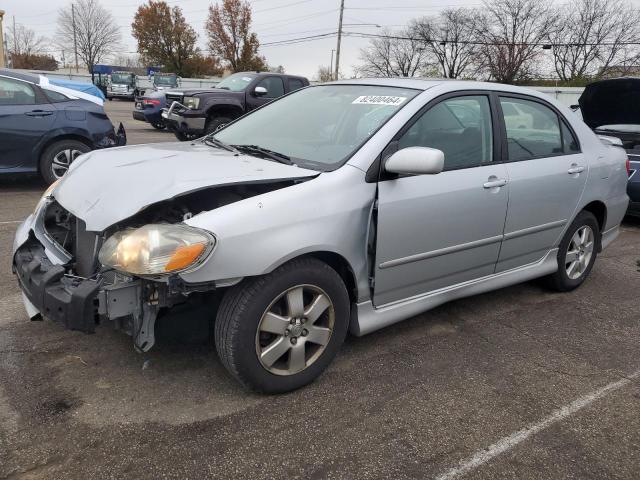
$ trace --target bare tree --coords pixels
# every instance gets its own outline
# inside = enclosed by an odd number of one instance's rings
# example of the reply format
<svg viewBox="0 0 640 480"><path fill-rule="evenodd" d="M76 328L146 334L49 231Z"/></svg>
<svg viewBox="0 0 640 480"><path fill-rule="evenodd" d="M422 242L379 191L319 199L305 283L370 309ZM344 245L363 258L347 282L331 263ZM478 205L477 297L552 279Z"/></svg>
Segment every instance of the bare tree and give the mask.
<svg viewBox="0 0 640 480"><path fill-rule="evenodd" d="M38 36L35 31L19 24L15 26L15 31L13 26L9 26L6 36L8 48L8 52L10 55L29 56L42 54L45 49L46 44L46 40L43 36Z"/></svg>
<svg viewBox="0 0 640 480"><path fill-rule="evenodd" d="M618 70L623 68L623 64L638 56L638 48L625 45L630 42L636 42L640 31L639 24L640 16L636 8L618 0L571 0L563 10L559 17L559 27L551 36L549 41L552 45L555 71L561 80L568 81L583 78L605 72L614 64Z"/></svg>
<svg viewBox="0 0 640 480"><path fill-rule="evenodd" d="M321 82L328 82L333 80L333 74L332 69L328 66L318 66L318 71L316 75L318 81Z"/></svg>
<svg viewBox="0 0 640 480"><path fill-rule="evenodd" d="M437 17L424 17L412 22L410 29L412 36L420 39L429 56L433 59L439 71L439 75L445 78L458 78L471 75L477 70L476 63L478 51L478 46L472 42L474 35L474 11L464 8L443 10Z"/></svg>
<svg viewBox="0 0 640 480"><path fill-rule="evenodd" d="M358 74L366 76L397 77L413 77L421 72L426 54L425 50L420 40L412 38L409 30L401 31L394 35L386 29L379 38L373 38L368 47L361 50L360 57L363 63L357 68Z"/></svg>
<svg viewBox="0 0 640 480"><path fill-rule="evenodd" d="M476 39L481 43L478 50L480 59L490 78L502 83L512 83L532 76L536 71L537 66L536 61L541 51L541 46L548 41L556 27L556 14L546 0L491 0L484 3L483 12L478 14L474 30Z"/></svg>
<svg viewBox="0 0 640 480"><path fill-rule="evenodd" d="M115 54L112 59L113 64L121 67L132 68L141 68L145 66L141 59L140 55L134 54Z"/></svg>
<svg viewBox="0 0 640 480"><path fill-rule="evenodd" d="M100 5L98 0L76 0L75 5L75 12L72 12L72 4L59 11L57 24L57 37L60 48L71 54L74 52L74 32L76 37L78 55L91 73L95 65L117 50L121 39L120 30L110 12Z"/></svg>

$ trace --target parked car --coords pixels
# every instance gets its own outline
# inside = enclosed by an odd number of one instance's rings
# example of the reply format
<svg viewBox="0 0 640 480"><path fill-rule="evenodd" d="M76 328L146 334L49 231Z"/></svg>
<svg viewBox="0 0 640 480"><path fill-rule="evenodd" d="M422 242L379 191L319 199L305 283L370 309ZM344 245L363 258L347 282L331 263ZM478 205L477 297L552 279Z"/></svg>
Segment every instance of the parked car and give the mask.
<svg viewBox="0 0 640 480"><path fill-rule="evenodd" d="M271 73L241 72L229 76L223 80L214 89L196 89L167 92L167 107L162 114L169 130L173 131L178 139L182 141L191 140L207 133L213 132L247 112L263 105L278 97L309 85L308 80L303 77Z"/></svg>
<svg viewBox="0 0 640 480"><path fill-rule="evenodd" d="M181 84L181 79L174 73L155 73L153 77L152 86L152 91L160 91L172 89L177 87Z"/></svg>
<svg viewBox="0 0 640 480"><path fill-rule="evenodd" d="M78 156L91 150L126 144L126 136L121 124L117 134L103 108L103 100L93 95L50 83L46 77L31 75L0 69L0 174L37 173L48 183L52 183L66 173L70 165Z"/></svg>
<svg viewBox="0 0 640 480"><path fill-rule="evenodd" d="M114 98L122 98L131 100L135 100L140 94L140 90L138 87L136 74L129 71L114 71L110 76L110 80L108 83L106 91L106 99L111 100Z"/></svg>
<svg viewBox="0 0 640 480"><path fill-rule="evenodd" d="M143 121L149 123L156 129L161 130L166 128L165 122L161 115L162 110L166 104L165 92L161 91L157 92L151 91L149 93L136 99L135 106L132 115L135 120Z"/></svg>
<svg viewBox="0 0 640 480"><path fill-rule="evenodd" d="M640 98L640 78L623 78L603 80L587 85L579 100L579 111L585 123L594 130L595 134L617 138L626 150L629 162L628 168L629 176L627 190L630 199L627 215L640 216L640 175L636 174L640 167L640 106L637 102Z"/></svg>
<svg viewBox="0 0 640 480"><path fill-rule="evenodd" d="M155 321L177 321L203 311L213 319L216 350L228 371L243 384L262 392L285 392L314 380L332 361L349 330L358 336L386 327L448 301L544 276L554 289L569 292L586 280L600 251L616 239L627 205L625 151L600 139L564 106L536 91L513 86L477 82L406 79L364 79L308 87L270 103L196 142L144 145L87 154L71 166L71 172L45 194L33 213L17 230L13 250L13 263L30 317L46 316L72 329L90 332L109 323L132 335L135 347L144 352L153 346ZM546 129L506 129L501 106L508 103L531 109L555 127ZM470 125L454 112L468 110L479 112Z"/></svg>

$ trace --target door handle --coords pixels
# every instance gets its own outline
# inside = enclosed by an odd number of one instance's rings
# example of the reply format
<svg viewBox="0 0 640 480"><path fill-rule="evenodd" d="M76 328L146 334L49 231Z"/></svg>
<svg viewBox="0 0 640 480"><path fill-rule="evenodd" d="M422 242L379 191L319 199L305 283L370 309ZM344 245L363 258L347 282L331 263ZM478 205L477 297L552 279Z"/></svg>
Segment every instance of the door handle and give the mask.
<svg viewBox="0 0 640 480"><path fill-rule="evenodd" d="M490 179L490 180L486 182L483 184L483 188L487 189L498 188L506 185L508 180L504 179Z"/></svg>
<svg viewBox="0 0 640 480"><path fill-rule="evenodd" d="M580 173L584 171L584 167L576 164L572 164L567 173L571 175L572 174L576 174Z"/></svg>
<svg viewBox="0 0 640 480"><path fill-rule="evenodd" d="M34 117L47 116L52 115L53 112L51 111L37 110L33 110L35 111L25 112L25 115Z"/></svg>

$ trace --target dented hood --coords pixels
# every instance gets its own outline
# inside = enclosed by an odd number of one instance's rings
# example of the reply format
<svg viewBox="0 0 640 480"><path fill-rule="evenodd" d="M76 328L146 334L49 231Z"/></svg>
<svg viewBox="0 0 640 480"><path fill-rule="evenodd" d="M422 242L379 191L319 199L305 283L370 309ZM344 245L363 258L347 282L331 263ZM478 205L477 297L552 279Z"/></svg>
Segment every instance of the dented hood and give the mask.
<svg viewBox="0 0 640 480"><path fill-rule="evenodd" d="M185 142L142 145L93 151L78 158L54 190L54 196L60 205L85 222L87 230L100 231L135 214L149 205L204 188L242 183L256 183L317 176L319 172L246 155L239 155L197 142L193 144Z"/></svg>

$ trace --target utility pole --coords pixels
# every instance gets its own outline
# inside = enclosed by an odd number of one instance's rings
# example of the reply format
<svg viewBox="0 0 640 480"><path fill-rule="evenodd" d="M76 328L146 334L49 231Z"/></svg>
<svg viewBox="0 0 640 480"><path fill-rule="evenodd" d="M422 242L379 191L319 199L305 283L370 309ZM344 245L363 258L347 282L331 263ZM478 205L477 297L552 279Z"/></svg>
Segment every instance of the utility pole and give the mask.
<svg viewBox="0 0 640 480"><path fill-rule="evenodd" d="M73 2L72 4L72 23L74 42L75 59L76 73L78 73L78 60L77 41L76 33L75 12L75 8Z"/></svg>
<svg viewBox="0 0 640 480"><path fill-rule="evenodd" d="M5 63L5 45L3 37L3 19L5 12L2 10L0 10L0 68L4 68L6 66Z"/></svg>
<svg viewBox="0 0 640 480"><path fill-rule="evenodd" d="M335 49L332 49L331 52L330 69L330 75L333 76L333 60Z"/></svg>
<svg viewBox="0 0 640 480"><path fill-rule="evenodd" d="M13 51L11 56L12 58L11 62L12 64L12 68L15 68L14 62L14 56L20 53L18 50L18 45L16 39L16 29L15 14L13 17Z"/></svg>
<svg viewBox="0 0 640 480"><path fill-rule="evenodd" d="M343 22L344 4L344 0L341 0L338 31L337 41L336 56L336 62L335 69L334 80L338 80L339 70L340 51L341 45L341 41Z"/></svg>

